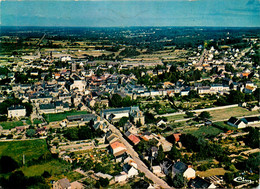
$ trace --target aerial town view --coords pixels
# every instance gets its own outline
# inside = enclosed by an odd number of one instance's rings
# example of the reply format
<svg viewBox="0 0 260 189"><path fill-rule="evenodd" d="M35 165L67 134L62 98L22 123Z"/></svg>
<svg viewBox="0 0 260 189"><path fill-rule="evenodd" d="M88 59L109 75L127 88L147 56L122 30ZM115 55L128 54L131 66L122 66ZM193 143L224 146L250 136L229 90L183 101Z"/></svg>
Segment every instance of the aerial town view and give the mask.
<svg viewBox="0 0 260 189"><path fill-rule="evenodd" d="M226 188L257 188L259 184L260 153L259 142L260 110L260 0L143 0L63 1L0 1L1 20L0 25L0 188L5 189L90 189L94 188L109 189Z"/></svg>

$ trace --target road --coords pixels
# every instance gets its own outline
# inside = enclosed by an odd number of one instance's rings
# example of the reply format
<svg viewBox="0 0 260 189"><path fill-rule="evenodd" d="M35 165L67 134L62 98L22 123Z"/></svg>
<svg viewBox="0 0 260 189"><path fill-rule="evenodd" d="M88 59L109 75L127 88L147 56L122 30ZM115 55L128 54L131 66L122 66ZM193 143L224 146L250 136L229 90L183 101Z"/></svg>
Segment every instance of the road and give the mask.
<svg viewBox="0 0 260 189"><path fill-rule="evenodd" d="M119 138L124 145L126 146L127 150L127 152L137 164L137 167L139 171L144 173L147 178L153 181L153 183L157 185L158 187L165 188L172 188L166 182L155 175L151 172L148 168L140 159L138 155L130 144L124 139L122 134L115 126L111 124L106 120L108 127L111 131L119 136Z"/></svg>
<svg viewBox="0 0 260 189"><path fill-rule="evenodd" d="M198 64L201 65L203 63L206 53L207 55L207 51L208 50L204 49Z"/></svg>

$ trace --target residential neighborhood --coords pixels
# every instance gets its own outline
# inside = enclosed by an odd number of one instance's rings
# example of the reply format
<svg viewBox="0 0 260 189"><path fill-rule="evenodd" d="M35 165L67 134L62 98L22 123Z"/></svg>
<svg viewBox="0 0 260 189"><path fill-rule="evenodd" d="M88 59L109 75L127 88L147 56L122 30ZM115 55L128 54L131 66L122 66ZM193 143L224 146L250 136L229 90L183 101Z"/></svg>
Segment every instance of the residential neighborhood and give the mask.
<svg viewBox="0 0 260 189"><path fill-rule="evenodd" d="M0 75L0 138L1 176L0 185L16 188L15 180L22 180L28 188L80 189L85 188L231 188L257 187L259 183L259 151L260 101L259 58L259 30L245 30L242 34L235 30L233 36L224 29L216 32L217 38L211 39L211 34L205 34L204 30L209 32L213 29L206 28L198 32L205 37L189 47L185 41L175 42L179 35L171 39L163 38L161 43L157 40L168 28L149 28L112 30L105 34L99 29L94 29L88 40L73 30L70 38L66 38L55 29L50 29L34 38L25 36L30 30L22 28L20 34L13 35L13 30L5 28L0 43L7 46L13 43L21 43L21 49L1 50ZM156 39L147 46L146 41L140 42L144 46L134 46L132 39L136 35L146 35ZM182 31L188 35L190 31L183 27ZM119 42L122 36L130 41ZM110 38L109 32L115 35L115 39ZM95 36L102 36L99 40ZM161 45L157 50L157 43Z"/></svg>

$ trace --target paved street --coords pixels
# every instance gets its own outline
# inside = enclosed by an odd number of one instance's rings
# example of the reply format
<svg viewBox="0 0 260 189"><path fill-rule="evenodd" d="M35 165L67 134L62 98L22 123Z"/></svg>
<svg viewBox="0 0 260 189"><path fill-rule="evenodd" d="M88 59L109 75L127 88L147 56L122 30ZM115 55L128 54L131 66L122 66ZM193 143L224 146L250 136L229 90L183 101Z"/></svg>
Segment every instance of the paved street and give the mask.
<svg viewBox="0 0 260 189"><path fill-rule="evenodd" d="M114 133L118 135L122 143L126 146L128 154L130 155L137 164L138 165L138 169L139 171L144 173L146 177L153 181L156 186L163 188L171 188L166 182L155 175L150 171L147 167L140 159L138 155L133 148L123 137L121 133L115 126L111 124L107 121L108 125L109 125L109 129Z"/></svg>

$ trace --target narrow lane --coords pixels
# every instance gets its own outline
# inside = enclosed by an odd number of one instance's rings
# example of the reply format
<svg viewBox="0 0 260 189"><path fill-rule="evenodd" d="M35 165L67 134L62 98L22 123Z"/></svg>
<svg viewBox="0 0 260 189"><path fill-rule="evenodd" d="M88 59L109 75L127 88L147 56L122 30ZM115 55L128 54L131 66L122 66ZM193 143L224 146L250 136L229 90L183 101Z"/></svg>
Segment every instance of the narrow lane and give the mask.
<svg viewBox="0 0 260 189"><path fill-rule="evenodd" d="M155 185L159 187L169 189L167 188L172 188L166 182L155 175L151 172L148 168L140 159L137 153L129 143L123 138L122 134L115 126L111 124L106 120L108 127L111 131L119 136L119 138L124 145L126 146L127 150L128 153L137 164L138 166L136 167L140 170L139 171L143 172L148 179L152 180Z"/></svg>

